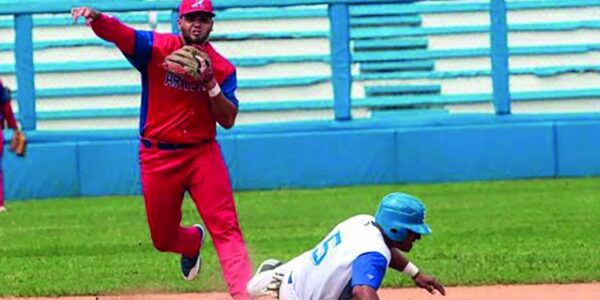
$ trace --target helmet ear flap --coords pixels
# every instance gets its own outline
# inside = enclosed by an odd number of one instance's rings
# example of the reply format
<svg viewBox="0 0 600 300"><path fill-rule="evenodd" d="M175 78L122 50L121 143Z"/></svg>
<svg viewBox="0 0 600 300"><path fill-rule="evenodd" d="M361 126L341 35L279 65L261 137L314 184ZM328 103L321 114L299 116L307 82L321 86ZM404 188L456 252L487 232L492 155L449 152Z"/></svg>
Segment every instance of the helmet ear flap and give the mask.
<svg viewBox="0 0 600 300"><path fill-rule="evenodd" d="M395 241L400 242L404 240L407 236L408 234L408 230L403 228L398 229L394 227L393 227L389 229L390 235L388 237Z"/></svg>

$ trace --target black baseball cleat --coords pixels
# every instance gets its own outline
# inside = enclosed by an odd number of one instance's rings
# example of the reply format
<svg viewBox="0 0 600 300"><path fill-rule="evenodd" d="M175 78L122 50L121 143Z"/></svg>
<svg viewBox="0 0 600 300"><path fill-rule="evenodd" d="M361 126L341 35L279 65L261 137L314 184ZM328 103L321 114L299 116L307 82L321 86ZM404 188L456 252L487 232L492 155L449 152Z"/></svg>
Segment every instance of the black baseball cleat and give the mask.
<svg viewBox="0 0 600 300"><path fill-rule="evenodd" d="M282 262L276 259L271 259L273 258L269 259L268 259L261 263L256 272L256 275L260 273L275 269L283 264Z"/></svg>
<svg viewBox="0 0 600 300"><path fill-rule="evenodd" d="M201 262L200 249L199 249L197 254L193 257L187 257L184 255L181 256L181 262L180 260L182 276L186 280L192 280L196 278L201 268ZM201 225L197 224L193 226L200 232L201 236L201 243L200 248L201 248L204 242L205 236L205 230Z"/></svg>

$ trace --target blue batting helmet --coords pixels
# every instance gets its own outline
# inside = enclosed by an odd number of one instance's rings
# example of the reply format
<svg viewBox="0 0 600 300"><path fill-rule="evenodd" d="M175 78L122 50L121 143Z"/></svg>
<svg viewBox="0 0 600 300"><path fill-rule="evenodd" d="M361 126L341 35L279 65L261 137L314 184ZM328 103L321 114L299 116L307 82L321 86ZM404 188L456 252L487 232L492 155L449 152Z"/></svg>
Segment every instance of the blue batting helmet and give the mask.
<svg viewBox="0 0 600 300"><path fill-rule="evenodd" d="M400 242L406 238L409 230L422 235L430 234L431 230L425 222L425 207L420 200L410 195L402 193L392 193L385 196L381 201L375 216L376 222L383 230L384 234L393 241Z"/></svg>

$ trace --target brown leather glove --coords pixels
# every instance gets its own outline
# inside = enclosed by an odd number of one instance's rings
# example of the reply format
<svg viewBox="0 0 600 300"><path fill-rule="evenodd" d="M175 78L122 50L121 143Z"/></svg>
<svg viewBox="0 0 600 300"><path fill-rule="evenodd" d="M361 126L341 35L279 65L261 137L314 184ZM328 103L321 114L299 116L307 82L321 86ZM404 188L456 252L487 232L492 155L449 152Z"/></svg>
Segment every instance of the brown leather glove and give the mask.
<svg viewBox="0 0 600 300"><path fill-rule="evenodd" d="M19 130L15 130L9 146L9 150L15 152L16 155L22 157L25 155L26 147L26 138L25 134L21 131Z"/></svg>
<svg viewBox="0 0 600 300"><path fill-rule="evenodd" d="M214 78L211 61L208 54L193 46L186 45L168 55L163 62L163 66L167 71L180 77L191 83L198 84L203 84L210 81Z"/></svg>

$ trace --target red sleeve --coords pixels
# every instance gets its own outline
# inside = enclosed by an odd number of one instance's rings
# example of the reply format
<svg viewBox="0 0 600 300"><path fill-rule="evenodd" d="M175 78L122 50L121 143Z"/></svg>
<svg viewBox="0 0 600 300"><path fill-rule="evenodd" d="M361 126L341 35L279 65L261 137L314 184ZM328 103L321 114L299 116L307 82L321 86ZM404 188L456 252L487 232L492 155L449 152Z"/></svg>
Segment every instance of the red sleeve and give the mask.
<svg viewBox="0 0 600 300"><path fill-rule="evenodd" d="M134 53L135 39L135 30L119 21L119 20L111 16L104 14L100 14L100 16L90 24L92 29L98 37L113 43L126 55L131 55Z"/></svg>
<svg viewBox="0 0 600 300"><path fill-rule="evenodd" d="M7 102L2 102L2 106L3 114L6 120L8 127L9 128L14 129L18 129L17 125L12 109L10 102L11 101L5 101Z"/></svg>

